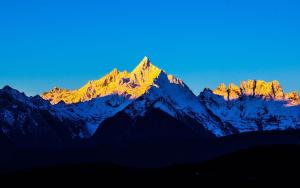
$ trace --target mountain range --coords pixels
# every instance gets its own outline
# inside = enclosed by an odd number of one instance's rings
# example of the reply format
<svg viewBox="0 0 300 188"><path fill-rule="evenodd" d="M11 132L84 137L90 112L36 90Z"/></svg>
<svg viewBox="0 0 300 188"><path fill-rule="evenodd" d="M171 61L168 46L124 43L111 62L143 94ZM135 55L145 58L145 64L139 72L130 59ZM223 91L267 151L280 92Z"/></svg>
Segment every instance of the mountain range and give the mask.
<svg viewBox="0 0 300 188"><path fill-rule="evenodd" d="M132 72L114 70L98 80L90 81L82 87L76 90L70 90L56 87L38 96L29 97L15 89L7 86L0 90L0 147L10 147L35 150L40 149L44 150L50 149L59 150L69 148L87 148L96 146L111 145L118 146L130 143L159 143L158 145L165 143L181 143L181 141L196 140L204 143L215 139L247 134L277 131L288 131L300 129L300 98L298 92L285 93L278 81L267 82L259 80L252 80L244 81L238 86L232 83L228 87L224 84L213 90L206 87L197 97L183 81L153 65L146 56Z"/></svg>
<svg viewBox="0 0 300 188"><path fill-rule="evenodd" d="M87 139L99 134L99 136L110 130L110 137L115 137L121 139L131 139L135 137L154 136L192 136L218 137L245 132L256 131L279 130L296 129L300 127L300 98L298 92L284 93L278 81L267 82L259 80L252 80L241 82L240 87L230 83L228 89L224 83L214 90L207 88L197 96L193 93L183 81L154 66L146 56L132 72L114 70L99 80L90 81L79 90L69 90L56 87L49 91L35 97L29 97L7 86L0 91L1 99L0 117L2 132L9 137L15 134L28 135L28 131L32 133L44 127L57 132L47 118L56 123L58 129L67 129L58 131L73 138Z"/></svg>

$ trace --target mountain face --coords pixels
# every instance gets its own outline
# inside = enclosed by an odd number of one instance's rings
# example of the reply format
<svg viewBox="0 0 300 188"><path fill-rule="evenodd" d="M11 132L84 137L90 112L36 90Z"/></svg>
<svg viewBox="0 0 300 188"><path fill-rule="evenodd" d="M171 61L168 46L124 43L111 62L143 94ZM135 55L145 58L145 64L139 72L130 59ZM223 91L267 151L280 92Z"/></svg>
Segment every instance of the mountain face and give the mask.
<svg viewBox="0 0 300 188"><path fill-rule="evenodd" d="M300 98L297 92L288 93L284 93L283 90L278 81L268 82L257 80L249 80L241 83L239 87L234 84L230 84L228 88L223 83L215 90L206 89L201 93L199 97L202 103L212 112L221 119L221 121L232 126L237 132L261 131L268 130L282 130L299 128L300 124L300 107L299 109Z"/></svg>
<svg viewBox="0 0 300 188"><path fill-rule="evenodd" d="M240 84L240 88L231 82L227 89L225 84L221 84L219 87L212 91L215 94L223 97L225 98L223 99L228 101L243 98L241 97L246 96L251 97L249 96L260 98L266 100L270 100L283 101L287 103L287 105L291 106L295 106L300 104L300 98L298 92L284 93L282 88L278 81L267 82L260 80L247 80L249 81L244 81Z"/></svg>
<svg viewBox="0 0 300 188"><path fill-rule="evenodd" d="M0 90L0 132L13 142L17 143L19 146L28 148L60 148L70 141L77 138L81 132L84 132L84 127L82 122L69 119L61 119L49 103L38 96L34 97L29 97L7 86Z"/></svg>
<svg viewBox="0 0 300 188"><path fill-rule="evenodd" d="M56 109L64 112L63 115L69 117L85 121L91 136L102 122L106 119L113 116L127 106L134 100L146 93L154 84L154 80L158 78L162 71L150 63L149 59L146 56L135 69L130 73L126 71L121 72L115 69L109 74L98 80L88 82L87 84L78 90L71 91L66 89L54 88L52 91L42 94L42 98L49 101L54 104ZM174 82L180 82L176 80L170 75Z"/></svg>
<svg viewBox="0 0 300 188"><path fill-rule="evenodd" d="M159 76L162 71L150 63L149 59L146 56L135 69L130 73L126 72L128 71L121 72L115 69L111 72L102 78L98 80L91 81L81 88L77 90L72 90L72 91L55 87L52 91L44 93L42 96L45 100L49 100L52 104L56 104L62 101L67 104L72 104L76 103L89 101L96 98L112 95L124 96L126 98L131 99L135 99L139 97L145 93L153 84L154 80Z"/></svg>
<svg viewBox="0 0 300 188"><path fill-rule="evenodd" d="M212 117L207 112L205 106L200 103L198 98L193 94L183 81L169 74L153 65L146 56L135 69L130 74L126 71L122 72L115 70L98 80L92 81L80 89L72 91L55 88L51 91L43 94L42 96L45 100L49 100L53 104L55 109L60 112L63 118L74 119L86 122L85 125L89 131L90 135L85 137L92 136L105 120L114 116L118 113L125 113L133 120L139 117L143 117L149 109L153 108L158 109L169 116L183 122L183 119L190 118L197 122L197 127L191 127L191 129L196 129L204 127L208 130L219 136L224 135L227 131L219 120Z"/></svg>
<svg viewBox="0 0 300 188"><path fill-rule="evenodd" d="M224 83L214 90L206 89L197 97L183 81L154 66L146 56L132 72L114 70L100 79L88 82L85 86L77 90L69 90L56 87L50 91L35 97L28 97L14 89L7 87L0 90L0 130L0 134L17 142L29 141L27 145L43 143L36 140L42 140L50 146L59 146L77 139L91 140L95 142L124 142L138 139L159 140L198 138L208 139L246 132L259 131L296 129L300 128L300 98L297 92L284 93L278 81L268 82L257 80L251 80L243 82L238 86L231 84L227 88Z"/></svg>

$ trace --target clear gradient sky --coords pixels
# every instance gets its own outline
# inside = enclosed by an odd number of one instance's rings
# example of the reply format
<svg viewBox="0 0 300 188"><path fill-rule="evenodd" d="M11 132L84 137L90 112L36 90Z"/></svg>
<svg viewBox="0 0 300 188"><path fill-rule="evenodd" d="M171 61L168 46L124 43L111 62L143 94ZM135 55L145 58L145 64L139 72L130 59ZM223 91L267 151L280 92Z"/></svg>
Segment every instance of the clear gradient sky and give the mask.
<svg viewBox="0 0 300 188"><path fill-rule="evenodd" d="M38 94L55 86L72 89L80 87L89 80L98 79L115 68L131 71L146 54L155 65L184 80L197 95L205 87L214 88L222 82L227 84L231 82L238 83L242 80L252 79L279 80L287 91L295 90L300 91L300 1L282 0L185 0L180 1L172 0L97 0L25 0L0 0L0 86L10 85L30 95Z"/></svg>

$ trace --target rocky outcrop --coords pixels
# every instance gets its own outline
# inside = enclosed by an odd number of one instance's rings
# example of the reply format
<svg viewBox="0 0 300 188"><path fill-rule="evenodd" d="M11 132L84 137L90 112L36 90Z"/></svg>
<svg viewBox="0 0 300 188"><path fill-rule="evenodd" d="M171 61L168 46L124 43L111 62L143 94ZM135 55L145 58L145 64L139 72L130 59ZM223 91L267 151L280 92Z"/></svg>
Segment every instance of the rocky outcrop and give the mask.
<svg viewBox="0 0 300 188"><path fill-rule="evenodd" d="M33 132L44 131L43 126L47 129L51 129L52 123L59 132L67 132L67 137L86 139L90 138L97 132L101 131L106 120L112 119L122 112L135 122L139 119L143 120L154 111L158 119L150 120L153 116L146 121L151 126L161 121L160 117L167 116L170 122L176 121L177 125L190 127L179 130L205 130L219 137L242 132L272 130L298 129L300 125L300 98L298 92L284 93L278 81L267 82L259 80L244 81L238 86L232 83L227 88L224 83L214 90L206 89L201 93L199 98L193 93L183 81L154 66L146 56L132 72L114 70L100 79L88 82L85 86L76 90L69 90L56 87L49 92L44 93L42 97L28 97L8 87L3 88L3 95L0 99L0 117L2 125L2 131L6 134L14 133L15 129L23 131L25 136ZM19 114L23 114L28 119L25 124ZM160 126L175 124L164 122ZM167 129L178 133L173 127ZM24 125L29 126L29 130L23 129ZM139 127L146 123L142 121ZM120 125L124 123L121 118ZM13 99L14 103L8 103ZM54 129L53 135L57 133ZM61 131L61 127L66 130Z"/></svg>
<svg viewBox="0 0 300 188"><path fill-rule="evenodd" d="M291 93L286 93L284 96L285 100L289 101L289 103L291 106L298 105L300 104L300 97L298 92L289 92Z"/></svg>
<svg viewBox="0 0 300 188"><path fill-rule="evenodd" d="M235 84L231 83L227 89L226 84L222 84L214 90L213 91L214 94L221 96L223 96L225 100L235 100L240 98L244 96L261 98L267 100L279 100L286 101L291 105L296 105L300 104L299 96L298 92L284 93L282 88L279 82L277 81L267 82L260 80L247 80L249 81L245 81L241 82L240 87L236 86Z"/></svg>
<svg viewBox="0 0 300 188"><path fill-rule="evenodd" d="M228 88L228 100L233 100L237 99L241 96L242 92L241 94L241 89L237 86L235 84L231 83Z"/></svg>
<svg viewBox="0 0 300 188"><path fill-rule="evenodd" d="M111 72L102 78L98 80L91 81L81 88L77 90L71 90L73 91L57 88L55 88L49 92L42 94L42 98L49 101L53 104L56 104L62 101L67 104L77 103L82 102L88 101L95 98L102 97L110 95L115 95L125 96L126 98L133 99L137 98L146 92L153 83L155 79L159 76L162 70L153 65L146 56L135 69L130 73L126 71L121 72L115 69Z"/></svg>
<svg viewBox="0 0 300 188"><path fill-rule="evenodd" d="M72 142L76 139L80 139L84 132L87 132L84 127L82 122L72 119L60 118L52 111L54 110L48 101L46 101L39 97L28 97L24 94L7 86L0 90L0 132L2 133L14 143L20 147L31 148L56 149L61 148Z"/></svg>
<svg viewBox="0 0 300 188"><path fill-rule="evenodd" d="M70 91L56 88L49 92L42 95L44 99L49 100L54 106L57 111L64 117L69 117L83 121L91 136L101 125L107 118L111 118L122 110L134 119L144 116L150 107L162 110L179 121L179 117L190 118L195 120L199 126L203 126L217 135L224 135L224 129L219 126L221 123L210 116L203 105L199 101L197 97L186 85L183 81L169 74L153 65L146 56L131 73L125 71L121 72L115 69L111 72L99 80L91 81L83 87L77 90Z"/></svg>
<svg viewBox="0 0 300 188"><path fill-rule="evenodd" d="M219 95L225 97L223 98L227 100L228 98L228 91L225 84L223 83L221 84L214 90L213 91L214 94Z"/></svg>

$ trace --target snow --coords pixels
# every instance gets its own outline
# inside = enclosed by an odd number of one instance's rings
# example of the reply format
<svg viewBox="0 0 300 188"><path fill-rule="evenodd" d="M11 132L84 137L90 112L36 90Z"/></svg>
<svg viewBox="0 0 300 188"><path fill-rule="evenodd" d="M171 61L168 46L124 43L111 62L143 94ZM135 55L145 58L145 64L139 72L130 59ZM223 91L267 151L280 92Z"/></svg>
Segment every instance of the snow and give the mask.
<svg viewBox="0 0 300 188"><path fill-rule="evenodd" d="M126 113L134 118L138 116L143 116L152 104L154 108L158 108L176 118L178 115L191 117L197 121L215 134L221 136L225 134L218 123L214 119L210 117L205 108L200 102L198 98L191 91L182 81L162 71L161 73L146 93L146 94L136 100L132 102L131 108L126 109Z"/></svg>
<svg viewBox="0 0 300 188"><path fill-rule="evenodd" d="M101 97L89 101L76 104L72 104L68 105L66 104L62 104L54 105L54 109L53 113L61 119L71 119L85 122L85 127L89 133L88 137L92 136L96 131L104 120L115 115L117 113L125 108L131 101L122 96L110 95L111 96ZM84 134L80 136L86 137L86 135Z"/></svg>
<svg viewBox="0 0 300 188"><path fill-rule="evenodd" d="M4 121L10 125L13 125L15 121L15 119L13 113L7 110L4 110L3 115L3 117Z"/></svg>
<svg viewBox="0 0 300 188"><path fill-rule="evenodd" d="M236 130L241 133L261 130L284 130L292 128L295 129L300 128L300 106L292 105L289 101L281 100L271 100L265 97L263 98L246 96L240 97L240 95L232 96L233 100L225 100L224 97L227 93L226 86L222 85L219 89L220 95L213 94L213 91L208 89L203 92L200 99L187 87L183 81L167 73L151 64L149 59L145 57L137 67L130 74L126 71L122 72L115 70L101 79L89 82L87 85L76 91L62 90L54 89L58 93L56 102L51 105L50 103L53 92L48 92L46 99L50 101L46 101L39 97L28 97L14 89L6 87L0 92L6 92L15 99L33 109L42 110L46 110L61 120L67 119L75 121L86 122L80 134L74 133L74 137L78 136L82 138L87 138L91 136L100 128L102 122L122 111L134 118L144 116L147 111L152 107L165 112L175 118L185 117L189 117L193 119L217 136L219 137L233 134ZM18 105L13 105L12 108L2 111L1 116L9 125L13 125L17 121L21 126L28 114L21 112L15 116L11 111L18 110ZM268 94L270 83L266 89L260 91L264 94ZM62 100L62 91L67 102L56 103ZM238 91L238 87L231 85L232 89Z"/></svg>
<svg viewBox="0 0 300 188"><path fill-rule="evenodd" d="M96 131L98 128L99 124L87 123L86 124L87 128L90 135L93 135Z"/></svg>
<svg viewBox="0 0 300 188"><path fill-rule="evenodd" d="M229 101L224 100L222 96L216 95L209 91L205 91L201 96L205 98L200 100L216 115L224 122L228 122L236 129L241 133L255 131L259 130L258 122L261 125L263 130L267 131L272 130L284 130L292 128L300 128L296 126L299 121L300 110L300 106L287 106L287 101L282 101L259 98L260 97L246 97L235 100Z"/></svg>
<svg viewBox="0 0 300 188"><path fill-rule="evenodd" d="M160 109L161 110L165 112L174 117L176 117L176 112L168 107L168 106L161 102L157 102L154 104L154 108Z"/></svg>
<svg viewBox="0 0 300 188"><path fill-rule="evenodd" d="M121 111L125 112L133 118L140 116L144 116L148 109L152 107L159 109L167 113L176 118L179 116L186 116L194 119L209 130L220 136L225 134L224 131L216 120L209 115L204 105L200 103L198 97L185 85L183 81L167 73L153 65L146 56L135 69L130 74L126 71L120 72L116 69L101 79L90 82L79 90L75 90L71 92L63 90L63 93L59 92L49 92L43 97L52 102L55 98L54 107L50 109L52 113L61 119L66 118L86 122L86 128L91 135L97 130L103 121ZM56 103L60 100L64 101L68 104ZM79 100L82 102L76 103L71 102Z"/></svg>

